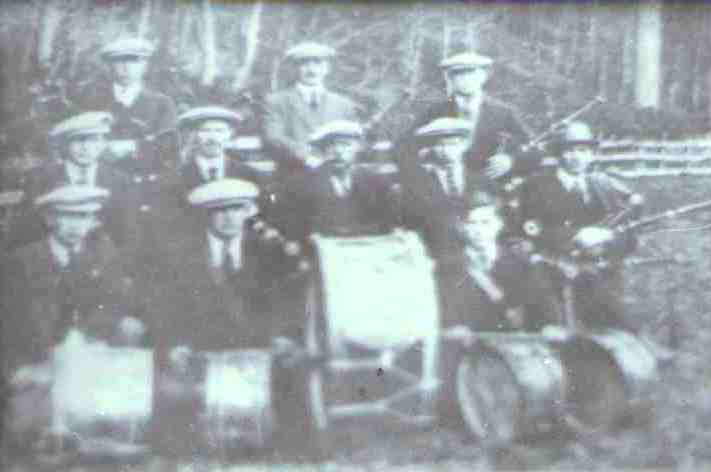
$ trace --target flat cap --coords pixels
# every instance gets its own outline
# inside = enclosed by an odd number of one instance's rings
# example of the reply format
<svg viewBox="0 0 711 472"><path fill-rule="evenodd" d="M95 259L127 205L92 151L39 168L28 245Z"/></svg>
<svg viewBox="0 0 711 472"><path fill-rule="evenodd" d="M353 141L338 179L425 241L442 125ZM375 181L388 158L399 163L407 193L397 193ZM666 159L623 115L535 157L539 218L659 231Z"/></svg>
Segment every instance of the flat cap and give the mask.
<svg viewBox="0 0 711 472"><path fill-rule="evenodd" d="M334 120L327 123L315 130L309 138L309 143L313 144L317 144L340 138L360 139L364 137L364 131L361 125L357 122L345 120Z"/></svg>
<svg viewBox="0 0 711 472"><path fill-rule="evenodd" d="M490 57L484 56L474 52L466 52L453 55L443 60L440 64L440 68L446 71L465 70L492 66L494 61Z"/></svg>
<svg viewBox="0 0 711 472"><path fill-rule="evenodd" d="M336 51L331 47L314 42L303 42L292 47L286 51L285 56L290 59L297 61L309 58L330 58L336 56Z"/></svg>
<svg viewBox="0 0 711 472"><path fill-rule="evenodd" d="M233 125L239 124L242 120L242 116L239 114L226 108L218 106L206 106L202 107L191 108L177 117L179 126L184 127L191 127L208 120L220 120L225 121Z"/></svg>
<svg viewBox="0 0 711 472"><path fill-rule="evenodd" d="M120 38L109 43L102 48L101 53L101 57L105 60L110 60L128 57L150 57L153 53L155 49L153 44L146 40L139 38Z"/></svg>
<svg viewBox="0 0 711 472"><path fill-rule="evenodd" d="M93 111L79 114L71 117L60 122L50 130L49 137L52 139L71 138L75 136L80 136L98 134L109 134L114 121L113 117L110 113L104 112Z"/></svg>
<svg viewBox="0 0 711 472"><path fill-rule="evenodd" d="M188 194L187 199L191 206L210 209L217 208L223 208L248 201L253 201L259 196L259 190L257 186L251 182L240 179L231 178L218 180L203 184L197 187Z"/></svg>
<svg viewBox="0 0 711 472"><path fill-rule="evenodd" d="M99 187L84 185L68 185L56 188L49 192L37 198L35 204L39 207L52 209L56 211L73 212L95 212L100 210L105 202L111 196L109 190Z"/></svg>
<svg viewBox="0 0 711 472"><path fill-rule="evenodd" d="M426 138L433 138L453 136L460 136L465 137L470 135L473 125L470 121L458 118L445 117L436 119L424 126L418 129L415 134L416 136Z"/></svg>

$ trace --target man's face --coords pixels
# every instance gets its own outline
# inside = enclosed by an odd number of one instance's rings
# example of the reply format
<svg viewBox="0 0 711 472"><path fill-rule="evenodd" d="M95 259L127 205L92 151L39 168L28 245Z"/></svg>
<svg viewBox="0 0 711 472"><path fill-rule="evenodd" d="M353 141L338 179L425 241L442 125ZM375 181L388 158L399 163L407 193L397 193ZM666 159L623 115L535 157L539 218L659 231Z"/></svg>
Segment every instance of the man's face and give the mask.
<svg viewBox="0 0 711 472"><path fill-rule="evenodd" d="M453 94L470 95L475 95L481 93L482 88L489 78L489 72L488 68L479 68L455 70L448 72L448 76L451 86Z"/></svg>
<svg viewBox="0 0 711 472"><path fill-rule="evenodd" d="M330 65L329 61L323 58L305 58L298 63L298 80L301 84L312 87L317 86L321 86L330 70Z"/></svg>
<svg viewBox="0 0 711 472"><path fill-rule="evenodd" d="M359 140L351 138L336 138L324 146L324 154L326 161L330 162L331 164L344 169L350 168L355 161L360 148L360 144Z"/></svg>
<svg viewBox="0 0 711 472"><path fill-rule="evenodd" d="M592 146L585 144L580 144L569 147L562 154L562 164L564 169L571 174L577 175L585 173L591 164L594 157L594 152Z"/></svg>
<svg viewBox="0 0 711 472"><path fill-rule="evenodd" d="M98 219L95 213L91 212L56 212L50 215L50 222L51 230L56 240L64 246L70 248L75 247L83 242L92 230L93 231L98 225Z"/></svg>
<svg viewBox="0 0 711 472"><path fill-rule="evenodd" d="M225 240L229 240L241 235L246 219L255 215L257 211L257 207L254 202L245 200L244 202L239 203L223 208L213 209L210 213L210 228L213 234Z"/></svg>
<svg viewBox="0 0 711 472"><path fill-rule="evenodd" d="M208 158L212 158L221 156L227 143L233 137L233 129L227 122L220 120L208 120L201 123L197 128L195 133L196 137L197 153Z"/></svg>
<svg viewBox="0 0 711 472"><path fill-rule="evenodd" d="M464 137L458 136L446 136L438 139L431 147L434 159L440 164L444 166L448 166L462 163L464 154L467 148L467 141Z"/></svg>
<svg viewBox="0 0 711 472"><path fill-rule="evenodd" d="M467 215L463 222L463 229L469 243L473 246L480 249L495 245L504 225L496 207L493 205L474 208Z"/></svg>
<svg viewBox="0 0 711 472"><path fill-rule="evenodd" d="M101 134L92 134L90 135L82 135L71 138L67 145L67 159L77 165L83 167L95 165L104 151L106 150L107 142L105 135Z"/></svg>
<svg viewBox="0 0 711 472"><path fill-rule="evenodd" d="M142 80L145 75L148 63L147 59L143 57L133 56L126 56L112 59L111 64L112 73L115 81L122 85L128 85Z"/></svg>

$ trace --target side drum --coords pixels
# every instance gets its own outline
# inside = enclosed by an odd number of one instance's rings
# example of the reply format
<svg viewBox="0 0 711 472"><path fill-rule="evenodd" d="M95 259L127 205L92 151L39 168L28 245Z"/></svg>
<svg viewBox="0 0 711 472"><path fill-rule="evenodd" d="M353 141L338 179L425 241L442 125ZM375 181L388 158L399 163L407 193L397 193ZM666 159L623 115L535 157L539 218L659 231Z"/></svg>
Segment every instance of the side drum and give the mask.
<svg viewBox="0 0 711 472"><path fill-rule="evenodd" d="M418 237L414 233L398 231L388 235L346 238L313 237L315 260L313 276L307 290L305 344L311 358L320 360L307 376L307 394L312 426L318 431L325 431L342 421L373 418L409 425L431 424L435 418L435 396L438 384L439 319L432 263Z"/></svg>

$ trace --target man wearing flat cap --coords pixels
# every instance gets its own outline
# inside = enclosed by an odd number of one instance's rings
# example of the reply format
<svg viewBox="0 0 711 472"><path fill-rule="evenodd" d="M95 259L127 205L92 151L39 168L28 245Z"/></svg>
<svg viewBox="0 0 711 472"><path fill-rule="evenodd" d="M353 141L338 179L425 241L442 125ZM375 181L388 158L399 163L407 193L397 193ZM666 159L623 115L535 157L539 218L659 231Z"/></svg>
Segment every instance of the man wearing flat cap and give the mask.
<svg viewBox="0 0 711 472"><path fill-rule="evenodd" d="M88 185L70 185L59 187L37 198L35 203L45 219L50 232L47 236L13 251L3 263L2 330L3 361L9 373L25 365L47 361L51 347L62 341L70 329L76 329L90 336L122 345L140 343L147 327L140 320L143 316L135 295L133 280L126 276L117 250L108 235L92 236L99 222L99 211L111 196L108 190Z"/></svg>
<svg viewBox="0 0 711 472"><path fill-rule="evenodd" d="M104 229L111 237L114 243L121 247L136 248L138 231L135 210L138 201L133 201L132 183L126 173L104 160L108 144L107 137L111 132L114 120L110 114L105 112L86 112L71 117L57 124L49 133L50 147L54 154L55 159L30 173L25 180L23 214L15 229L12 244L17 245L42 238L45 233L42 223L42 219L34 205L34 200L44 193L63 185L97 186L108 189L111 195L100 213L100 218Z"/></svg>
<svg viewBox="0 0 711 472"><path fill-rule="evenodd" d="M470 140L465 161L468 169L475 174L483 174L490 178L495 179L512 173L526 173L538 167L540 163L540 157L532 153L520 153L519 148L528 138L527 132L511 110L496 103L485 94L484 87L490 76L493 65L493 59L474 52L465 52L448 57L440 63L446 84L447 99L434 105L417 119L411 130L404 135L400 143L398 153L401 167L407 168L418 164L416 145L411 142L412 131L417 129L437 118L448 117L464 119L470 122Z"/></svg>
<svg viewBox="0 0 711 472"><path fill-rule="evenodd" d="M471 129L471 122L459 118L441 117L416 130L414 138L423 149L422 164L412 168L409 172L403 174L402 183L403 191L402 202L404 223L407 227L419 231L432 256L437 259L459 251L461 242L456 229L456 222L466 206L466 195L487 182L482 176L473 174L466 164L466 157Z"/></svg>
<svg viewBox="0 0 711 472"><path fill-rule="evenodd" d="M395 196L388 178L357 167L357 161L364 137L364 130L358 122L337 120L325 124L313 133L309 140L322 164L308 172L293 175L286 180L285 191L276 198L281 207L277 213L276 225L281 225L289 238L304 241L313 232L330 235L353 235L385 232L397 223L398 213Z"/></svg>
<svg viewBox="0 0 711 472"><path fill-rule="evenodd" d="M240 115L226 108L215 106L208 106L190 109L178 117L179 129L187 133L186 154L186 162L181 166L182 191L185 195L199 185L212 181L227 178L239 178L258 183L260 179L256 171L235 159L226 155L225 148L229 141L235 137L235 132L241 121Z"/></svg>
<svg viewBox="0 0 711 472"><path fill-rule="evenodd" d="M357 120L358 106L351 100L327 89L324 82L331 68L331 61L336 51L327 46L311 42L297 44L286 52L286 59L295 65L297 72L297 82L291 87L267 97L263 121L263 131L265 142L277 161L279 175L285 176L295 170L303 169L312 156L308 143L308 139L316 129L333 120Z"/></svg>
<svg viewBox="0 0 711 472"><path fill-rule="evenodd" d="M154 46L148 41L137 38L120 38L106 45L101 51L101 57L108 66L111 74L111 82L93 84L85 90L81 91L77 100L79 107L85 110L104 110L110 112L115 120L110 137L109 148L111 157L137 178L141 180L177 165L176 108L172 99L145 86L145 78L150 58L154 51Z"/></svg>

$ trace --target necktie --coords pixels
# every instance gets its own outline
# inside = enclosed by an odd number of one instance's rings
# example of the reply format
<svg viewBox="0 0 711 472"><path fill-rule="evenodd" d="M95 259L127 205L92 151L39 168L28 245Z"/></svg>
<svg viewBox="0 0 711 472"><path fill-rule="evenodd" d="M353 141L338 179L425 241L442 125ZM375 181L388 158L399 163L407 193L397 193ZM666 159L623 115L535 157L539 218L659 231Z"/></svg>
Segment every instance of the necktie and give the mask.
<svg viewBox="0 0 711 472"><path fill-rule="evenodd" d="M459 195L459 189L457 183L456 184L455 170L453 166L447 166L445 169L445 183L446 181L445 187L446 187L445 191L450 195Z"/></svg>
<svg viewBox="0 0 711 472"><path fill-rule="evenodd" d="M318 109L319 102L317 93L315 92L311 94L310 98L309 105L312 111L314 111Z"/></svg>
<svg viewBox="0 0 711 472"><path fill-rule="evenodd" d="M225 276L225 280L229 283L234 282L238 271L235 265L235 260L231 252L228 248L227 243L225 246L225 252L223 260L223 268Z"/></svg>
<svg viewBox="0 0 711 472"><path fill-rule="evenodd" d="M76 183L78 185L88 185L88 169L84 168L79 168L78 171L78 175Z"/></svg>
<svg viewBox="0 0 711 472"><path fill-rule="evenodd" d="M214 167L210 167L208 171L208 179L209 181L213 181L217 180L218 176L218 169Z"/></svg>

